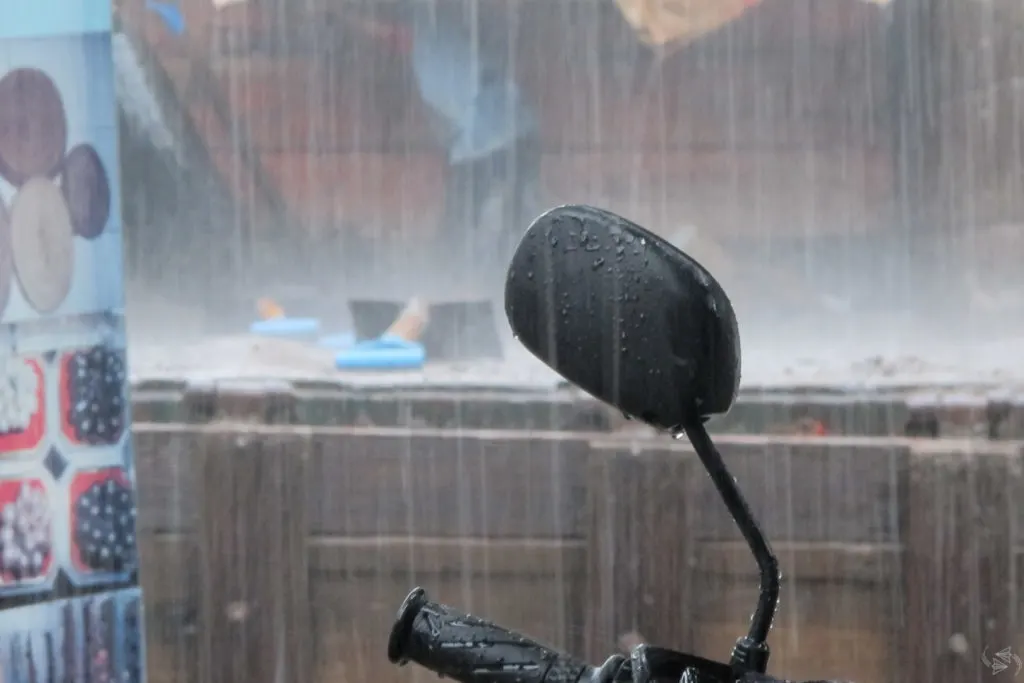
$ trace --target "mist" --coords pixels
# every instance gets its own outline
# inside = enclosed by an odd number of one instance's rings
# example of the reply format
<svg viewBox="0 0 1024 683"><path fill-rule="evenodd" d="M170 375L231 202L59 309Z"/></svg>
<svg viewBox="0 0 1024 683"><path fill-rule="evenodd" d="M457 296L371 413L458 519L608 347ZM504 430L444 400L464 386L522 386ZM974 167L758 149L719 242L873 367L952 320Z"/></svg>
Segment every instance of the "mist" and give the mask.
<svg viewBox="0 0 1024 683"><path fill-rule="evenodd" d="M719 278L735 302L744 336L744 386L934 384L1015 386L1024 370L1022 246L1020 80L1024 65L1011 59L1009 21L1021 12L1010 2L935 4L763 0L733 17L702 15L684 26L645 18L629 3L439 1L425 4L430 27L457 26L469 52L449 74L438 61L432 82L417 71L426 26L397 2L349 3L340 8L243 3L187 12L185 32L176 36L152 12L124 13L115 51L119 91L130 336L136 375L173 371L188 376L226 373L330 376L335 372L319 350L245 336L258 297L272 297L293 314L318 317L330 331L351 330L348 299L492 300L498 312L508 246L540 210L562 203L589 203L619 212L689 251ZM483 150L501 126L529 129L530 145L468 173L492 185L464 192L482 198L473 212L447 210L461 154ZM423 83L454 92L497 93L461 134L439 116ZM529 363L508 339L506 362L486 372L520 377ZM526 194L514 200L509 192L535 150L539 160ZM940 28L957 39L935 40Z"/></svg>

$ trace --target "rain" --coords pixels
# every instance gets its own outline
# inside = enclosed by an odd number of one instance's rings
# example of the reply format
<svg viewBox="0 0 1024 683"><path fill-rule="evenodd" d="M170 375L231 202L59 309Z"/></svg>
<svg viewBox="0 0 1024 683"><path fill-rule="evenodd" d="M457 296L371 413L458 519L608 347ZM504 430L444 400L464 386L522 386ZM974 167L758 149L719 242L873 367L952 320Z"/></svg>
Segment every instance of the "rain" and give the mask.
<svg viewBox="0 0 1024 683"><path fill-rule="evenodd" d="M395 667L385 658L397 608L413 587L461 612L492 621L596 666L645 642L725 662L747 628L759 596L757 565L691 445L651 426L665 405L633 412L547 367L528 335L509 327L506 270L531 222L553 206L582 203L617 213L666 241L693 257L723 286L738 320L742 367L735 404L706 423L725 464L774 548L783 578L767 671L778 678L872 682L1013 680L1024 654L1020 576L1024 362L1024 6L1012 0L122 0L116 4L114 38L128 341L148 678L155 682L428 681L430 665ZM654 315L629 337L618 329L572 352L618 382L658 347ZM577 286L590 289L617 266L615 251L595 251ZM600 317L566 300L545 304L566 321ZM544 683L530 667L472 679ZM522 279L550 285L539 264Z"/></svg>

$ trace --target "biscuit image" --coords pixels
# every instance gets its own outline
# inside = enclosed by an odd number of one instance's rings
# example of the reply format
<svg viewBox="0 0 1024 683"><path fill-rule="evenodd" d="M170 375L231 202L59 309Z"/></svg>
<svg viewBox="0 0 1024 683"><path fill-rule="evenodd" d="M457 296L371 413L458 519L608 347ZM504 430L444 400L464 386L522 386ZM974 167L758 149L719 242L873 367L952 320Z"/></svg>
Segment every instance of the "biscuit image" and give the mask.
<svg viewBox="0 0 1024 683"><path fill-rule="evenodd" d="M2 316L9 300L11 289L13 265L12 249L10 235L10 224L8 211L2 200L0 200L0 316Z"/></svg>
<svg viewBox="0 0 1024 683"><path fill-rule="evenodd" d="M33 68L19 68L9 72L0 79L0 175L17 188L34 176L53 177L61 167L68 139L68 130L63 101L55 84L44 72Z"/></svg>
<svg viewBox="0 0 1024 683"><path fill-rule="evenodd" d="M39 313L51 313L62 303L70 290L74 265L74 234L70 215L61 190L48 178L34 177L26 182L15 195L10 212L10 224L14 266L23 295L30 305Z"/></svg>
<svg viewBox="0 0 1024 683"><path fill-rule="evenodd" d="M80 144L71 149L65 160L61 180L61 187L70 215L75 234L87 239L94 239L102 233L110 216L111 204L111 189L107 173L95 148L87 144Z"/></svg>

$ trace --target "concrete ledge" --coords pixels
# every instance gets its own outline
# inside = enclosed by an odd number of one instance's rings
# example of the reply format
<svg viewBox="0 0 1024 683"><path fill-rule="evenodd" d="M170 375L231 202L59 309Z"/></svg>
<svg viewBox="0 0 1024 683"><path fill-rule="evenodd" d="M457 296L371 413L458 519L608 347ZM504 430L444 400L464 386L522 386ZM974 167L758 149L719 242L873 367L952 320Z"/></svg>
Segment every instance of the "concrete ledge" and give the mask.
<svg viewBox="0 0 1024 683"><path fill-rule="evenodd" d="M191 385L184 382L144 382L136 385L133 396L134 417L137 422L206 424L218 420L240 420L253 423L322 426L363 426L606 432L625 430L640 433L646 430L628 422L614 410L577 391L566 389L539 391L425 389L353 389L326 383L298 383L279 380L249 380ZM917 390L892 393L777 392L773 393L743 393L729 414L712 419L709 427L718 434L901 436L924 438L983 438L995 440L1024 439L1024 397L991 392Z"/></svg>

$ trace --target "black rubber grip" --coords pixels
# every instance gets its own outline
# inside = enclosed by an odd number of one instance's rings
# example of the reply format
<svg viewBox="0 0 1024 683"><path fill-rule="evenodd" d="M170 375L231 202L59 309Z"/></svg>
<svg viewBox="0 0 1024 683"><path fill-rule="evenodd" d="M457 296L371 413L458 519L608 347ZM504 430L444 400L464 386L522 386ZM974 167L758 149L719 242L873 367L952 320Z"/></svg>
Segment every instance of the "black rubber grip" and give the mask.
<svg viewBox="0 0 1024 683"><path fill-rule="evenodd" d="M593 667L545 647L521 635L486 621L458 612L447 606L428 601L423 589L417 588L410 593L400 609L389 639L388 654L390 661L400 665L412 661L440 675L452 678L462 683L575 683L593 678L595 671Z"/></svg>

